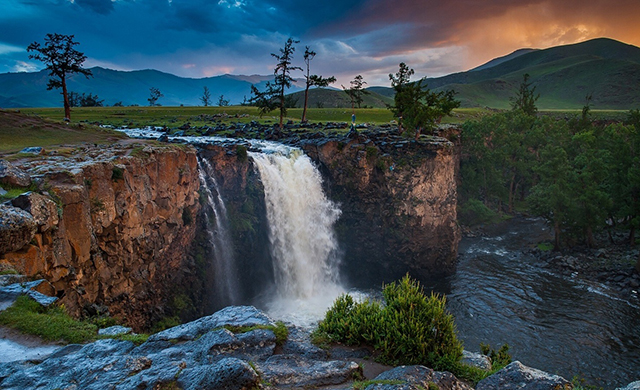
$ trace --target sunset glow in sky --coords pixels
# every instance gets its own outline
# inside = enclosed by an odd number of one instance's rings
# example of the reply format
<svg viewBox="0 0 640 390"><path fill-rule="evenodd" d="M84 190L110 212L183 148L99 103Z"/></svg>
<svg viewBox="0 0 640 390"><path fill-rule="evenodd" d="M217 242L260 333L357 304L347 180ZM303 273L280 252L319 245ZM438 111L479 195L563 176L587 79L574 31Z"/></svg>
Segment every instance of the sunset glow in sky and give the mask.
<svg viewBox="0 0 640 390"><path fill-rule="evenodd" d="M99 66L120 70L155 69L185 77L198 78L223 74L271 74L275 63L270 53L277 53L289 36L300 41L294 57L295 65L302 65L302 54L306 45L318 53L312 64L312 72L326 76L335 75L339 83L346 84L357 74L362 74L369 85L389 85L388 74L397 71L398 63L405 62L416 71L416 77L433 77L470 69L490 60L522 48L541 48L574 43L597 37L607 37L640 47L640 0L572 0L552 1L530 0L437 0L326 0L317 5L301 0L2 0L3 11L0 15L0 72L34 71L42 68L42 64L29 59L25 49L33 41L43 42L46 33L74 34L80 49L88 56L86 67Z"/></svg>

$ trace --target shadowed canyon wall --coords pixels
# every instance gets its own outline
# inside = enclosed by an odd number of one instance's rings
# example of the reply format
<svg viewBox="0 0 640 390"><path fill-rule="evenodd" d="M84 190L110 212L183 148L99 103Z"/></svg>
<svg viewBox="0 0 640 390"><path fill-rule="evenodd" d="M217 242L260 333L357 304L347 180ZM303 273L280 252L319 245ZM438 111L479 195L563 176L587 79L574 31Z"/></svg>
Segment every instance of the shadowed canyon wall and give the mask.
<svg viewBox="0 0 640 390"><path fill-rule="evenodd" d="M211 145L199 148L177 145L159 146L138 141L102 147L93 146L75 150L73 156L47 155L17 161L13 164L30 175L37 191L24 195L1 207L4 220L14 219L0 229L0 260L33 277L43 277L50 282L52 294L59 296L72 314L79 316L105 311L124 320L138 330L146 329L164 317L177 315L186 321L233 303L215 294L213 286L219 276L211 264L217 261L209 243L203 206L205 202L198 173L198 158L206 160L210 166L226 206L241 290L237 295L242 304L273 292L274 273L271 261L263 188L259 174L243 144ZM460 235L456 220L456 191L455 172L458 156L452 143L443 138L422 137L419 142L383 133L329 137L317 132L282 140L303 149L321 169L327 196L341 207L342 214L336 225L343 261L341 268L350 286L366 286L370 280L394 280L409 272L417 278L449 274L454 271Z"/></svg>

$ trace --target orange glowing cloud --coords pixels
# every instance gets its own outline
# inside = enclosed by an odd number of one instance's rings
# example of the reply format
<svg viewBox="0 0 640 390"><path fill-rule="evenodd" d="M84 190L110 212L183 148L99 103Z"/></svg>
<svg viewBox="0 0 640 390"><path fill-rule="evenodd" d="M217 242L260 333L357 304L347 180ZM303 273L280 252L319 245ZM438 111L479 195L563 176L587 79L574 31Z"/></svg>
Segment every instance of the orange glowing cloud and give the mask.
<svg viewBox="0 0 640 390"><path fill-rule="evenodd" d="M610 10L606 7L585 5L583 12L572 11L547 3L540 3L511 9L502 15L473 21L465 26L461 31L464 35L452 36L452 41L467 47L469 52L466 67L473 67L499 56L504 55L521 48L542 48L575 43L599 37L608 37L640 47L640 27L634 19L634 15L640 15L640 6L635 3L633 7L639 11L627 13L622 10Z"/></svg>

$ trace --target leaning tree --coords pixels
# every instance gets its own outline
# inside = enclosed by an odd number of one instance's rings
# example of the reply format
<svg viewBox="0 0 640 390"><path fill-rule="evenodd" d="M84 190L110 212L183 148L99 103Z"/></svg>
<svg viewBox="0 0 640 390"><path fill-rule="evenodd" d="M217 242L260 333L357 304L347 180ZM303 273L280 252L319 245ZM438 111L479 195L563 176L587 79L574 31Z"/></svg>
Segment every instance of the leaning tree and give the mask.
<svg viewBox="0 0 640 390"><path fill-rule="evenodd" d="M55 34L47 34L43 45L37 42L31 43L27 48L27 52L34 52L34 54L30 54L29 58L38 60L44 62L49 73L50 78L47 85L48 90L55 88L61 88L64 102L65 119L70 120L70 105L67 87L67 81L68 75L76 73L84 74L88 78L92 75L91 71L82 67L82 65L87 57L81 52L73 48L80 43L74 41L74 35Z"/></svg>

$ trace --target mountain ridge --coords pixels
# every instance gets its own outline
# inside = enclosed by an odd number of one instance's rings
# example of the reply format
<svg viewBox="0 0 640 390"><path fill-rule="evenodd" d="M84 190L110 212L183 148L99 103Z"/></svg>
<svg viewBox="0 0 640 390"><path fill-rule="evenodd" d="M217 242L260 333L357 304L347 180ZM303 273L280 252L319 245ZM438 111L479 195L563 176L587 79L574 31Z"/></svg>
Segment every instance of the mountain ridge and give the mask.
<svg viewBox="0 0 640 390"><path fill-rule="evenodd" d="M592 94L592 107L604 109L627 109L640 107L640 48L608 38L598 38L583 42L544 49L520 49L469 70L426 80L428 87L437 91L454 90L463 107L509 108L509 98L515 95L525 73L530 74L530 81L540 95L538 107L544 109L579 109L584 105L586 96ZM221 95L232 104L240 104L251 97L251 84L263 90L265 85L274 75L223 75L201 78L186 78L152 69L120 71L95 66L92 70L94 77L89 79L77 74L69 76L69 90L78 93L93 93L103 99L105 105L121 104L147 106L150 88L158 88L164 96L157 101L164 106L201 106L204 86L209 89L211 96L210 105L216 105ZM58 90L46 91L47 71L28 73L0 73L0 107L60 107L62 99ZM344 91L328 89L310 89L311 107L345 105ZM376 94L365 105L383 108L394 95L391 87L371 87L366 89ZM297 79L288 94L295 94L304 89L304 80Z"/></svg>

